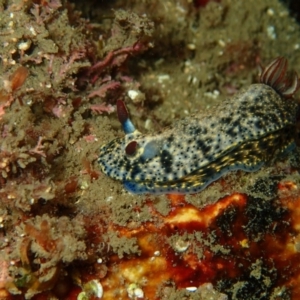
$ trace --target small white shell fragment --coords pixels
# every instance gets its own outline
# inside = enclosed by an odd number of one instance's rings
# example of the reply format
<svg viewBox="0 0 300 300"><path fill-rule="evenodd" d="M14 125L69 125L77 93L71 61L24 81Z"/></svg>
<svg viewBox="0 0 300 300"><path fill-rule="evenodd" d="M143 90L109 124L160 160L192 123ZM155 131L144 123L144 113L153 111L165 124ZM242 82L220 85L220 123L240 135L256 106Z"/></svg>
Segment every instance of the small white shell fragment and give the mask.
<svg viewBox="0 0 300 300"><path fill-rule="evenodd" d="M138 96L139 95L138 91L134 90L129 90L127 93L130 98L134 101Z"/></svg>
<svg viewBox="0 0 300 300"><path fill-rule="evenodd" d="M87 300L91 298L91 297L95 297L99 299L101 299L103 295L103 288L101 284L98 280L92 280L84 284L82 292L78 294L77 299L78 300Z"/></svg>
<svg viewBox="0 0 300 300"><path fill-rule="evenodd" d="M83 180L80 185L80 189L83 190L84 190L88 189L89 185L87 181Z"/></svg>
<svg viewBox="0 0 300 300"><path fill-rule="evenodd" d="M132 299L139 299L144 298L144 293L143 291L137 284L133 283L129 285L127 289L127 293L129 298Z"/></svg>
<svg viewBox="0 0 300 300"><path fill-rule="evenodd" d="M162 82L170 79L170 76L167 74L162 74L157 76L159 84L160 83L164 83Z"/></svg>
<svg viewBox="0 0 300 300"><path fill-rule="evenodd" d="M186 287L186 290L190 292L195 292L197 289L197 287Z"/></svg>
<svg viewBox="0 0 300 300"><path fill-rule="evenodd" d="M145 96L144 93L143 93L138 90L128 90L127 94L131 100L135 103L139 103L144 101L145 100Z"/></svg>
<svg viewBox="0 0 300 300"><path fill-rule="evenodd" d="M93 287L94 295L98 298L102 298L103 294L103 288L100 282L96 280L92 280L90 281Z"/></svg>
<svg viewBox="0 0 300 300"><path fill-rule="evenodd" d="M147 119L145 122L144 128L146 129L150 129L152 125L152 123L150 119Z"/></svg>
<svg viewBox="0 0 300 300"><path fill-rule="evenodd" d="M224 40L220 39L219 38L218 43L221 47L225 47L226 46L226 42Z"/></svg>
<svg viewBox="0 0 300 300"><path fill-rule="evenodd" d="M217 99L217 98L220 94L221 93L217 90L212 91L214 92L208 92L204 93L205 96L209 98L216 99Z"/></svg>
<svg viewBox="0 0 300 300"><path fill-rule="evenodd" d="M29 40L25 42L20 42L18 45L19 50L25 51L29 49L31 45L31 41Z"/></svg>
<svg viewBox="0 0 300 300"><path fill-rule="evenodd" d="M267 34L270 39L275 40L277 36L276 34L275 27L273 26L268 26L267 29Z"/></svg>
<svg viewBox="0 0 300 300"><path fill-rule="evenodd" d="M272 8L268 8L267 13L269 16L273 16L275 13L273 9Z"/></svg>
<svg viewBox="0 0 300 300"><path fill-rule="evenodd" d="M37 34L35 30L34 27L30 26L29 30L35 37Z"/></svg>
<svg viewBox="0 0 300 300"><path fill-rule="evenodd" d="M192 43L188 43L190 44L187 44L187 48L190 50L196 50L196 45Z"/></svg>
<svg viewBox="0 0 300 300"><path fill-rule="evenodd" d="M113 196L109 196L106 198L106 202L111 202L112 201L114 197Z"/></svg>
<svg viewBox="0 0 300 300"><path fill-rule="evenodd" d="M176 252L185 252L188 248L190 246L190 242L180 239L178 239L175 243L174 248Z"/></svg>

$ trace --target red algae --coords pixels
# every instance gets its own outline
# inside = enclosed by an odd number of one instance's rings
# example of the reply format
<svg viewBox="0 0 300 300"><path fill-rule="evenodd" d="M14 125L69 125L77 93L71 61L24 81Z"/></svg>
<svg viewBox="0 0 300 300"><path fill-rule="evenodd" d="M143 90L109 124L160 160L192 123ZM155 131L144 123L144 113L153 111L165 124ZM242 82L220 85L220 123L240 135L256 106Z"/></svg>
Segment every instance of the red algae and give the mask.
<svg viewBox="0 0 300 300"><path fill-rule="evenodd" d="M208 3L208 2L212 0L195 0L193 1L196 8L201 7L205 7ZM220 0L214 0L212 1L220 2Z"/></svg>
<svg viewBox="0 0 300 300"><path fill-rule="evenodd" d="M11 85L11 90L14 91L21 87L24 83L28 76L28 69L22 66L21 66L11 75L10 79Z"/></svg>

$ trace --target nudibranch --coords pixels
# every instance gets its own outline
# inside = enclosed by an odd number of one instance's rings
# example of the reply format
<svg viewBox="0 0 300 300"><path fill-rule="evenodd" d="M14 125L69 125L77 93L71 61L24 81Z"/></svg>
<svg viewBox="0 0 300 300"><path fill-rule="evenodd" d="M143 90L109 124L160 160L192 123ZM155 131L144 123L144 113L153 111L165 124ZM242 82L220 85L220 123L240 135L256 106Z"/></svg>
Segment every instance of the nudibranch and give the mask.
<svg viewBox="0 0 300 300"><path fill-rule="evenodd" d="M122 181L126 189L133 193L148 193L152 194L173 193L185 194L198 192L227 172L234 170L241 170L249 172L257 170L294 145L297 115L299 111L299 104L292 98L299 87L299 80L296 73L290 81L286 77L287 61L284 57L279 57L262 70L259 83L253 84L208 111L176 121L173 127L168 128L157 134L142 134L135 128L130 119L124 101L117 100L117 113L125 134L125 138L118 138L101 147L100 154L98 161L103 172L114 179Z"/></svg>

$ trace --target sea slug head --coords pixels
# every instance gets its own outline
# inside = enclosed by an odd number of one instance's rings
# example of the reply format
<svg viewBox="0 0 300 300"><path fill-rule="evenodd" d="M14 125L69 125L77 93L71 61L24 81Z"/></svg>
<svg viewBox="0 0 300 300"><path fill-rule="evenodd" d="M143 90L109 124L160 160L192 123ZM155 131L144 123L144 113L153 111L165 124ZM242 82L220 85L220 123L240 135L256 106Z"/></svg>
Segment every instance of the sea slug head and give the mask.
<svg viewBox="0 0 300 300"><path fill-rule="evenodd" d="M117 114L125 133L125 137L116 139L101 147L98 161L104 173L118 180L127 180L128 178L137 177L145 171L143 167L149 163L150 159L155 169L158 163L158 155L161 149L161 141L150 136L146 138L137 130L135 128L131 121L126 107L123 101L119 100L117 102Z"/></svg>
<svg viewBox="0 0 300 300"><path fill-rule="evenodd" d="M279 57L274 60L267 66L263 70L260 76L260 82L264 84L268 85L274 89L278 94L285 98L292 98L298 90L300 86L300 81L297 72L293 74L292 78L287 77L286 73L287 69L287 60L283 57Z"/></svg>

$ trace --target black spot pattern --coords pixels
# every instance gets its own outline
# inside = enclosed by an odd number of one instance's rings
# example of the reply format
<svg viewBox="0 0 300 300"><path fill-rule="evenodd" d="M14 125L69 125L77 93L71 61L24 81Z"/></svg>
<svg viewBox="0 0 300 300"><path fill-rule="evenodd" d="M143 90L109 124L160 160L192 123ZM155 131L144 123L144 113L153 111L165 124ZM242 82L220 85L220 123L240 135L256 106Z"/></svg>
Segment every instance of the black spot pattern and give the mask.
<svg viewBox="0 0 300 300"><path fill-rule="evenodd" d="M161 165L163 169L164 169L166 173L168 173L172 172L172 168L173 160L172 156L167 150L163 150L161 153L160 160L161 158Z"/></svg>
<svg viewBox="0 0 300 300"><path fill-rule="evenodd" d="M191 193L199 191L228 171L233 170L255 171L260 167L274 159L274 155L282 153L293 141L293 134L298 107L296 101L282 99L271 87L263 84L255 84L237 94L231 99L225 101L208 112L202 112L192 117L188 117L180 121L176 121L173 127L159 133L151 135L143 135L138 132L127 134L124 139L117 139L102 147L100 151L99 163L103 172L115 179L124 181L128 187L137 192L163 193L168 192ZM140 148L130 158L125 152L125 148L131 140L136 140ZM157 154L153 155L146 155L147 159L143 159L143 152L148 143L155 143Z"/></svg>

